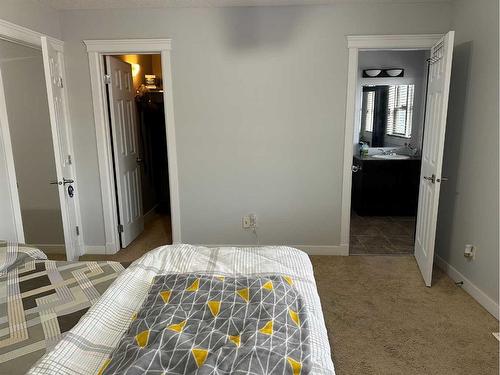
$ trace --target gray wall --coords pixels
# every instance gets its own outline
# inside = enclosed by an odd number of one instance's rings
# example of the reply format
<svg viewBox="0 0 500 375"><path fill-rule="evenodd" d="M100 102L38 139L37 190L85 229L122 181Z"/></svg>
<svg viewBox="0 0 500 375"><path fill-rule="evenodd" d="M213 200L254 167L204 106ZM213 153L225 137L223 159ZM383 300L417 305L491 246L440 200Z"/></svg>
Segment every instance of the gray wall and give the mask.
<svg viewBox="0 0 500 375"><path fill-rule="evenodd" d="M60 12L41 4L37 1L31 0L2 0L0 3L0 19L5 20L48 35L60 39L61 35L60 22Z"/></svg>
<svg viewBox="0 0 500 375"><path fill-rule="evenodd" d="M103 219L87 56L82 39L169 37L173 39L172 60L181 208L182 238L184 242L210 244L255 244L252 234L241 229L241 216L250 212L258 214L260 244L318 245L338 245L340 241L341 196L347 65L346 34L443 33L450 28L450 3L427 3L423 4L344 4L335 6L226 8L158 9L63 11L61 25L66 47L66 63L85 243L89 245L104 245Z"/></svg>
<svg viewBox="0 0 500 375"><path fill-rule="evenodd" d="M456 37L443 170L443 175L449 177L449 181L442 184L437 236L437 254L454 267L491 298L498 303L499 247L499 161L498 157L499 137L498 95L499 67L498 0L480 0L472 2L467 0L457 0L454 7L452 28L456 30ZM476 259L470 263L463 256L465 244L475 244L478 248Z"/></svg>
<svg viewBox="0 0 500 375"><path fill-rule="evenodd" d="M41 51L6 41L0 40L0 70L2 74L6 100L10 132L25 238L25 242L29 244L64 244L61 213L57 186L49 185L49 181L57 179L48 106L42 55Z"/></svg>

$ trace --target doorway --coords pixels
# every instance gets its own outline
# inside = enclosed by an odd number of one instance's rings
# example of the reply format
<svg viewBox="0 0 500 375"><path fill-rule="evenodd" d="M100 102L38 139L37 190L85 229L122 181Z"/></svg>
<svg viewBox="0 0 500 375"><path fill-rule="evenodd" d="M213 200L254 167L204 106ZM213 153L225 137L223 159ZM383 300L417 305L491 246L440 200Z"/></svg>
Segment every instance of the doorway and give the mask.
<svg viewBox="0 0 500 375"><path fill-rule="evenodd" d="M44 71L43 58L41 50L5 40L0 40L0 65L8 124L22 225L22 230L25 243L38 248L48 254L66 254L62 215L57 184L53 183L57 178L55 159Z"/></svg>
<svg viewBox="0 0 500 375"><path fill-rule="evenodd" d="M375 117L377 92L381 91L379 100L389 100L388 93L405 96L395 84L392 88L375 88L372 95L369 90L365 90L365 109L363 114L362 104L363 90L358 84L360 80L360 71L359 67L360 55L363 51L415 51L422 50L429 51L427 82L424 117L425 131L422 136L421 163L418 185L418 199L413 253L420 269L426 286L431 286L437 218L439 203L440 184L446 180L441 174L451 71L454 37L454 32L450 31L444 35L388 35L354 36L348 37L349 61L347 93L342 202L341 243L349 253L351 225L351 202L354 191L352 174L364 169L374 175L374 169L363 165L354 164L356 153L381 161L398 161L410 159L418 152L410 142L404 147L407 154L400 151L396 152L379 147L375 156L364 138L360 146L360 139L366 136L367 118ZM397 130L393 124L408 124L408 121L396 121L397 114L408 120L408 94L411 90L407 83L406 88L400 89L406 93L406 104L390 108L386 103L377 107L382 112L377 118L386 118L386 128L376 129L377 137L371 137L371 142L381 143L389 132L414 136L402 126ZM399 67L391 66L374 66L362 71L363 77L367 76L374 79L381 77L399 77L403 70ZM387 112L392 110L395 116L389 121ZM394 184L408 181L392 181L388 184L392 188ZM373 135L373 127L379 126L370 119ZM365 128L361 131L362 116ZM372 110L366 111L369 105L373 106ZM386 193L379 188L379 195ZM384 177L375 172L375 177ZM354 142L359 148L353 147ZM376 178L369 178L372 182Z"/></svg>
<svg viewBox="0 0 500 375"><path fill-rule="evenodd" d="M113 155L114 186L116 194L116 202L120 248L127 249L141 243L142 250L150 250L158 246L172 243L170 212L170 203L164 95L160 54L128 54L124 55L103 55L106 78L106 90L109 118L111 148Z"/></svg>
<svg viewBox="0 0 500 375"><path fill-rule="evenodd" d="M0 176L5 176L5 182L0 190L0 206L5 217L0 226L2 238L20 243L44 242L34 244L48 252L66 252L60 257L75 261L83 250L77 186L75 175L71 130L69 124L68 104L65 82L63 43L58 40L20 26L3 21L0 39L11 44L4 44L5 50L2 54L4 68L0 75ZM40 133L40 144L33 144L33 150L27 149L24 142L33 143L33 136ZM18 71L24 76L15 76L16 68L22 69L31 64L35 64L26 71ZM34 185L37 189L32 187L33 177L38 174L39 179ZM32 93L24 89L33 85L37 85ZM32 112L30 108L41 117L22 112L21 107L26 112ZM52 189L56 192L59 202L58 207ZM14 133L14 143L11 137L11 128ZM41 171L32 171L36 167L41 167ZM35 77L30 82L32 70ZM33 160L36 155L42 160ZM10 112L12 123L8 122ZM24 95L19 97L19 89ZM19 172L16 174L16 161ZM4 80L9 88L5 89ZM12 61L20 63L12 65ZM49 128L47 128L47 112ZM46 185L52 186L49 190Z"/></svg>
<svg viewBox="0 0 500 375"><path fill-rule="evenodd" d="M424 130L424 118L429 50L402 51L386 50L360 51L358 63L358 97L356 122L353 145L353 160L350 237L350 254L355 255L413 254L421 163L422 138ZM376 77L370 77L379 71L373 67L383 67ZM392 77L384 69L398 66L398 69L389 69Z"/></svg>

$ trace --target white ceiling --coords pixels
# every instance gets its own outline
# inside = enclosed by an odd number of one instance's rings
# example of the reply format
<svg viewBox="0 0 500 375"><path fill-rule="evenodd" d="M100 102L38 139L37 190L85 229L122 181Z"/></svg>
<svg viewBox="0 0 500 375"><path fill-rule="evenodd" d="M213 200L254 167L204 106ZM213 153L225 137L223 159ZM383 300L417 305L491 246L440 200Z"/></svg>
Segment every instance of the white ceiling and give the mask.
<svg viewBox="0 0 500 375"><path fill-rule="evenodd" d="M306 5L325 4L348 3L391 3L448 2L452 0L36 0L55 9L65 10L70 9L106 9L129 8L146 8L183 7L214 7L237 6L267 6L290 5Z"/></svg>

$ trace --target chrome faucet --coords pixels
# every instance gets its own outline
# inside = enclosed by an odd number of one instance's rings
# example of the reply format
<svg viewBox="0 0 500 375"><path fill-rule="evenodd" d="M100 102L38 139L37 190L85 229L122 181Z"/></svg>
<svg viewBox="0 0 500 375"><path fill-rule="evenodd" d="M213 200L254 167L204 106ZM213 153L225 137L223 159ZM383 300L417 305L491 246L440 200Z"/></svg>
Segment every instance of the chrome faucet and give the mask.
<svg viewBox="0 0 500 375"><path fill-rule="evenodd" d="M380 148L378 149L381 151L382 155L390 155L394 153L394 151L392 150L387 150Z"/></svg>

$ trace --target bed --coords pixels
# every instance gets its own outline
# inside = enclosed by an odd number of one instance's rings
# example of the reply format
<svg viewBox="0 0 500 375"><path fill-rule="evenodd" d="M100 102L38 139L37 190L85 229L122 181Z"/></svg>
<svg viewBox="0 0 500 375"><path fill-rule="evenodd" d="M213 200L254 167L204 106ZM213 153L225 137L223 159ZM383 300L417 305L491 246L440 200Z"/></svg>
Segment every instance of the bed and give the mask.
<svg viewBox="0 0 500 375"><path fill-rule="evenodd" d="M24 374L48 351L52 349L100 297L127 265L114 262L69 262L48 260L43 252L33 247L0 241L0 374Z"/></svg>
<svg viewBox="0 0 500 375"><path fill-rule="evenodd" d="M221 285L258 282L261 292L273 283L277 293L280 288L287 293L296 293L294 301L303 304L304 315L288 313L281 316L296 324L301 319L307 319L307 351L303 358L307 363L307 371L300 372L300 364L287 357L279 373L335 374L320 302L315 283L311 264L306 254L298 250L287 247L235 248L210 248L187 245L174 245L161 247L149 252L129 266L113 283L72 329L30 370L29 374L96 374L119 373L110 371L121 349L140 346L134 353L147 353L146 349L141 352L154 328L139 333L138 324L147 324L147 319L163 310L151 314L143 309L146 303L161 303L154 308L163 309L174 297L161 290L161 286L173 278L176 283L180 278L187 286L181 294L187 298L189 291L202 290L204 280L210 280L210 285L215 285L215 279L224 280ZM235 299L248 300L253 292L251 287L240 289L235 285ZM188 358L196 364L208 363L207 353L198 351ZM184 322L170 324L163 332L169 331L171 336L182 331ZM245 373L241 371L214 372L206 371L206 365L196 373ZM260 334L267 334L270 327L269 323L259 329ZM213 305L204 312L214 315ZM252 373L262 373L253 368L256 362L252 362ZM263 373L277 373L266 368ZM186 335L191 339L196 340L196 335ZM299 330L299 335L302 341L304 332ZM152 294L159 282L160 288ZM234 336L227 335L235 343ZM138 370L126 373L142 373ZM150 373L163 373L159 370Z"/></svg>

